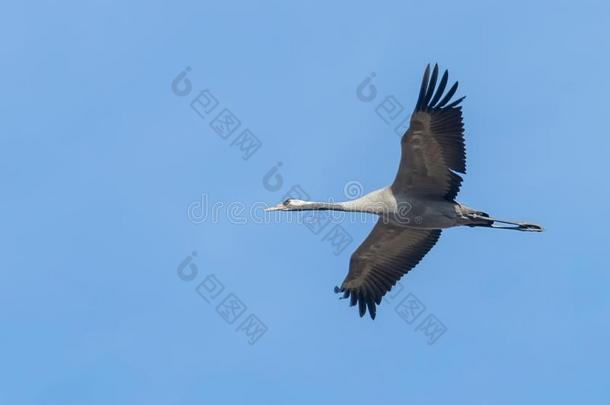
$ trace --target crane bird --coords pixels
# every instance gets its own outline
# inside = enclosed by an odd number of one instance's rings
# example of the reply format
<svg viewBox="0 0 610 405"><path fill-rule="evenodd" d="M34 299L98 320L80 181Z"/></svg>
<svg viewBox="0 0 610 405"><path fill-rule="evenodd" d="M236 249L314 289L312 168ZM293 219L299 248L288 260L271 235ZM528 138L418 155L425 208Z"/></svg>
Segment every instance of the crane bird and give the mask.
<svg viewBox="0 0 610 405"><path fill-rule="evenodd" d="M378 221L366 239L351 255L348 273L340 287L335 287L335 293L342 293L342 298L350 298L350 306L358 305L361 318L368 311L373 320L376 315L376 307L401 277L418 264L439 239L442 229L458 226L482 227L540 232L542 227L532 223L498 220L481 211L470 208L455 200L463 179L458 173L466 173L464 137L461 103L464 97L451 101L458 87L457 81L445 92L448 81L448 74L446 70L438 82L439 70L436 64L431 72L427 64L409 127L401 139L401 157L397 174L392 184L353 200L338 203L305 201L291 198L276 206L266 210L273 211L329 210L372 213L379 216Z"/></svg>

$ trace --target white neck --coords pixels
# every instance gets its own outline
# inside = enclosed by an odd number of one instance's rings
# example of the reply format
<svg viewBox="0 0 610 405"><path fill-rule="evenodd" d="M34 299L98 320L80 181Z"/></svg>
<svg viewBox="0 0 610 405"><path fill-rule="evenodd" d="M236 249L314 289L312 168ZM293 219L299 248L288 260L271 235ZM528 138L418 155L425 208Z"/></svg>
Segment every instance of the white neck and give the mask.
<svg viewBox="0 0 610 405"><path fill-rule="evenodd" d="M386 212L388 207L386 203L390 202L387 199L388 188L377 190L356 199L342 202L330 203L332 202L327 202L305 201L297 206L293 207L288 207L288 210L329 210L351 212L361 212L379 214Z"/></svg>

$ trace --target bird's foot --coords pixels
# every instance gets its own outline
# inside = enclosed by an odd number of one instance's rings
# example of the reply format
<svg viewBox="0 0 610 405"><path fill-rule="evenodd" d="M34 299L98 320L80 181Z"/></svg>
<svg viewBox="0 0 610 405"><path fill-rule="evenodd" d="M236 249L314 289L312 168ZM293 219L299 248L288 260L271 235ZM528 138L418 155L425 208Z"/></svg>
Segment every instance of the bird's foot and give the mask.
<svg viewBox="0 0 610 405"><path fill-rule="evenodd" d="M518 230L527 231L537 232L541 232L544 230L543 229L540 225L528 223L519 223L518 228Z"/></svg>

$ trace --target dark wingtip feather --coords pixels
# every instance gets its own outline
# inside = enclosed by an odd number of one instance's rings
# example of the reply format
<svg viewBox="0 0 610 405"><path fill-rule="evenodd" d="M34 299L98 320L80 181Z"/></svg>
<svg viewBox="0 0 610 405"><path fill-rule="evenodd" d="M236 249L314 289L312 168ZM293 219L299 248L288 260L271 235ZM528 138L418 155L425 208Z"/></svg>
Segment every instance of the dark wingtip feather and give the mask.
<svg viewBox="0 0 610 405"><path fill-rule="evenodd" d="M364 317L368 308L368 312L371 318L374 320L376 316L376 305L379 305L381 302L381 297L376 296L376 294L372 294L370 290L368 291L356 290L352 290L341 287L335 287L335 292L341 292L344 294L341 298L345 298L350 297L350 306L355 306L357 303L360 317Z"/></svg>
<svg viewBox="0 0 610 405"><path fill-rule="evenodd" d="M420 88L419 96L417 101L415 111L420 110L424 100L424 98L426 94L430 70L430 66L429 63L426 67Z"/></svg>
<svg viewBox="0 0 610 405"><path fill-rule="evenodd" d="M438 77L438 64L435 64L432 73L429 83L428 83L426 95L424 100L422 104L422 108L426 110L429 106L429 102L433 95L435 90L437 77Z"/></svg>
<svg viewBox="0 0 610 405"><path fill-rule="evenodd" d="M434 107L437 108L443 108L446 103L449 102L457 90L459 82L456 81L450 89L442 100L438 102L438 104Z"/></svg>
<svg viewBox="0 0 610 405"><path fill-rule="evenodd" d="M368 309L370 317L374 320L376 315L376 307L374 302L372 301L368 301L367 304Z"/></svg>
<svg viewBox="0 0 610 405"><path fill-rule="evenodd" d="M445 89L446 85L448 81L448 72L446 69L442 77L435 95L433 99L430 101L429 106L432 108L434 108L436 104L442 95Z"/></svg>
<svg viewBox="0 0 610 405"><path fill-rule="evenodd" d="M418 99L415 107L415 111L439 110L445 108L452 108L458 105L464 98L464 97L452 102L448 105L458 88L459 83L455 82L443 98L443 94L448 81L448 71L445 70L437 88L438 71L439 73L438 64L435 64L430 76L430 64L428 64L425 70L421 85Z"/></svg>
<svg viewBox="0 0 610 405"><path fill-rule="evenodd" d="M343 295L338 298L340 299L344 299L348 298L350 294L349 290L335 286L334 288L334 292L338 294L342 294Z"/></svg>
<svg viewBox="0 0 610 405"><path fill-rule="evenodd" d="M456 106L460 104L466 97L467 96L464 96L456 100L450 104L445 107L447 108L451 108Z"/></svg>
<svg viewBox="0 0 610 405"><path fill-rule="evenodd" d="M366 303L362 296L360 296L358 301L359 307L359 313L360 317L363 317L366 313Z"/></svg>

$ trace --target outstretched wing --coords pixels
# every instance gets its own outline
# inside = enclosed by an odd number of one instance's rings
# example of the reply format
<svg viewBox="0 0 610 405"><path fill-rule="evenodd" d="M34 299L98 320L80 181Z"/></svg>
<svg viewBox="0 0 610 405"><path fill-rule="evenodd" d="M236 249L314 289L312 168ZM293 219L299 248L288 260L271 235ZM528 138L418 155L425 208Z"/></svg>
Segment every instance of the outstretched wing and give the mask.
<svg viewBox="0 0 610 405"><path fill-rule="evenodd" d="M465 97L450 102L458 87L458 81L445 93L449 73L445 71L437 87L438 65L434 66L431 77L429 64L425 71L415 109L411 117L410 126L401 139L402 154L398 172L392 187L393 191L426 198L437 198L453 201L459 191L462 179L456 172L465 173L466 169L462 114L460 103Z"/></svg>
<svg viewBox="0 0 610 405"><path fill-rule="evenodd" d="M343 298L350 297L352 306L358 304L360 317L365 315L367 307L372 320L376 314L376 305L380 304L382 298L396 283L401 277L418 264L421 260L434 245L440 236L442 230L424 230L402 227L391 224L380 218L370 234L351 256L349 272L340 288L336 287L335 291L344 293Z"/></svg>

